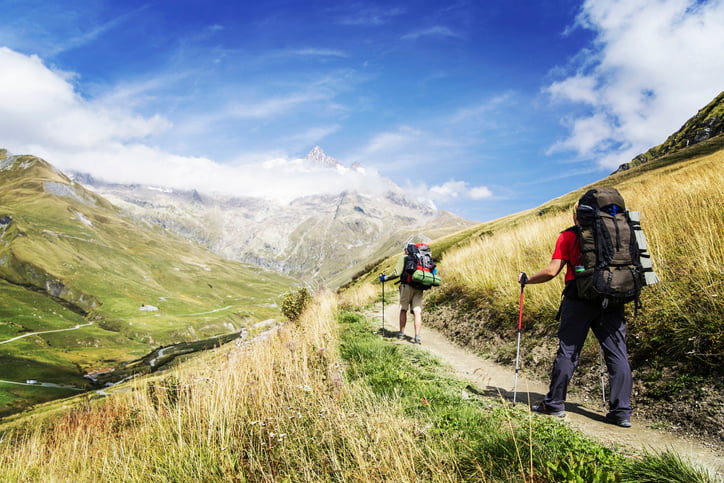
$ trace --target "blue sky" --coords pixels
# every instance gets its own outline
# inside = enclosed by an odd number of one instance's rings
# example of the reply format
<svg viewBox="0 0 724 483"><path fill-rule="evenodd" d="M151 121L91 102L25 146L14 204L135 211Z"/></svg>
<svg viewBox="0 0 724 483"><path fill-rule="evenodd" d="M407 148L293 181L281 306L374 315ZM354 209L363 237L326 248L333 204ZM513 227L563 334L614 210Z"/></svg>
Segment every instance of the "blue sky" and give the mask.
<svg viewBox="0 0 724 483"><path fill-rule="evenodd" d="M349 187L380 189L387 177L411 193L468 219L484 221L533 207L610 174L617 166L662 141L724 89L724 3L720 1L660 0L410 1L136 1L72 0L68 1L0 0L0 146L16 154L35 153L62 169L79 169L107 179L289 199L293 196ZM315 173L297 163L317 144L345 166L360 162L366 172Z"/></svg>

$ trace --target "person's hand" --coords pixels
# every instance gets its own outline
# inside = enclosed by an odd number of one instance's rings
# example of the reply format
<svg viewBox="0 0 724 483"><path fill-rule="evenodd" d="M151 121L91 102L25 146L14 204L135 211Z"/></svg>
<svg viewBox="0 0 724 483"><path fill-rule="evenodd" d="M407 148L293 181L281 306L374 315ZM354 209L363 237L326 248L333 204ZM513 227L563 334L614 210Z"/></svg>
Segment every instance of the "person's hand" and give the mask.
<svg viewBox="0 0 724 483"><path fill-rule="evenodd" d="M525 285L528 281L528 277L526 273L524 272L520 272L519 276L518 281L521 285L521 286L525 286Z"/></svg>
<svg viewBox="0 0 724 483"><path fill-rule="evenodd" d="M379 278L380 282L384 283L386 280L386 276L383 272L382 274L380 274Z"/></svg>

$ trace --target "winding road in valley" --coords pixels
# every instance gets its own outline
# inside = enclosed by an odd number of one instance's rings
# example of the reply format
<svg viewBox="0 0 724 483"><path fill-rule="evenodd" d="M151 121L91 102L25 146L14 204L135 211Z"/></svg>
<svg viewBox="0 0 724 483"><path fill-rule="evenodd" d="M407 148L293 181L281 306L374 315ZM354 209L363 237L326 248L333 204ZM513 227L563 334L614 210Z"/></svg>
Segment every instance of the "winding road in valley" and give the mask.
<svg viewBox="0 0 724 483"><path fill-rule="evenodd" d="M61 385L55 383L39 382L34 382L30 383L4 380L0 380L0 383L19 385L38 387L49 387L74 390L80 391L84 391L84 389L73 386ZM76 330L83 327L88 326L93 324L93 322L83 324L79 324L73 327L69 328L35 332L26 333L22 335L9 339L0 342L1 345L34 335L62 332Z"/></svg>
<svg viewBox="0 0 724 483"><path fill-rule="evenodd" d="M73 386L54 383L42 382L21 382L4 380L0 379L0 383L10 384L17 385L39 387L46 387L64 389L79 391L85 391L85 389Z"/></svg>
<svg viewBox="0 0 724 483"><path fill-rule="evenodd" d="M79 324L73 327L69 328L52 330L35 332L26 333L22 335L9 339L0 342L0 344L3 344L11 342L27 337L35 335L68 331L76 330L80 328L88 326L93 324L93 322L83 324Z"/></svg>

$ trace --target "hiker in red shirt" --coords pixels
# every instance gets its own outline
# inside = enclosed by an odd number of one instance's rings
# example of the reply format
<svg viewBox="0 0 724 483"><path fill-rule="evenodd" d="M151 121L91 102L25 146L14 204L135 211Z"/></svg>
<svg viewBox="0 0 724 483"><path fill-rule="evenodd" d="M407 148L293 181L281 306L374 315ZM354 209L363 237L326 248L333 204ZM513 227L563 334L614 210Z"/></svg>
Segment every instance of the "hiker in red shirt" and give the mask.
<svg viewBox="0 0 724 483"><path fill-rule="evenodd" d="M575 282L574 267L579 264L580 248L576 225L562 232L558 237L550 263L544 268L529 277L524 272L519 275L518 283L524 284L534 284L547 282L555 277L566 267L564 295L559 313L560 326L558 331L559 345L552 371L549 391L541 402L532 406L532 411L559 417L565 417L565 402L568 384L579 361L580 352L590 328L598 340L603 350L610 381L609 411L605 418L607 422L622 427L630 427L632 378L627 356L626 327L623 304L609 304L605 309L599 301L584 300L578 297ZM578 204L574 209L574 223L578 224L575 214Z"/></svg>

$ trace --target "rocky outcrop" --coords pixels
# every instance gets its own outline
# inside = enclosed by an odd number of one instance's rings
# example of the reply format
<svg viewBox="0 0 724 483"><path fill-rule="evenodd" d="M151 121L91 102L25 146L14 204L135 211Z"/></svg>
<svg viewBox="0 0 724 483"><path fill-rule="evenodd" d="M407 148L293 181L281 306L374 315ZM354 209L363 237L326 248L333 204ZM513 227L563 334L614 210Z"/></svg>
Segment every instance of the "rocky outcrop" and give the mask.
<svg viewBox="0 0 724 483"><path fill-rule="evenodd" d="M724 134L724 91L683 125L677 132L673 134L663 143L635 157L631 162L622 164L616 172L626 171L631 168L661 157L695 145L720 135Z"/></svg>

